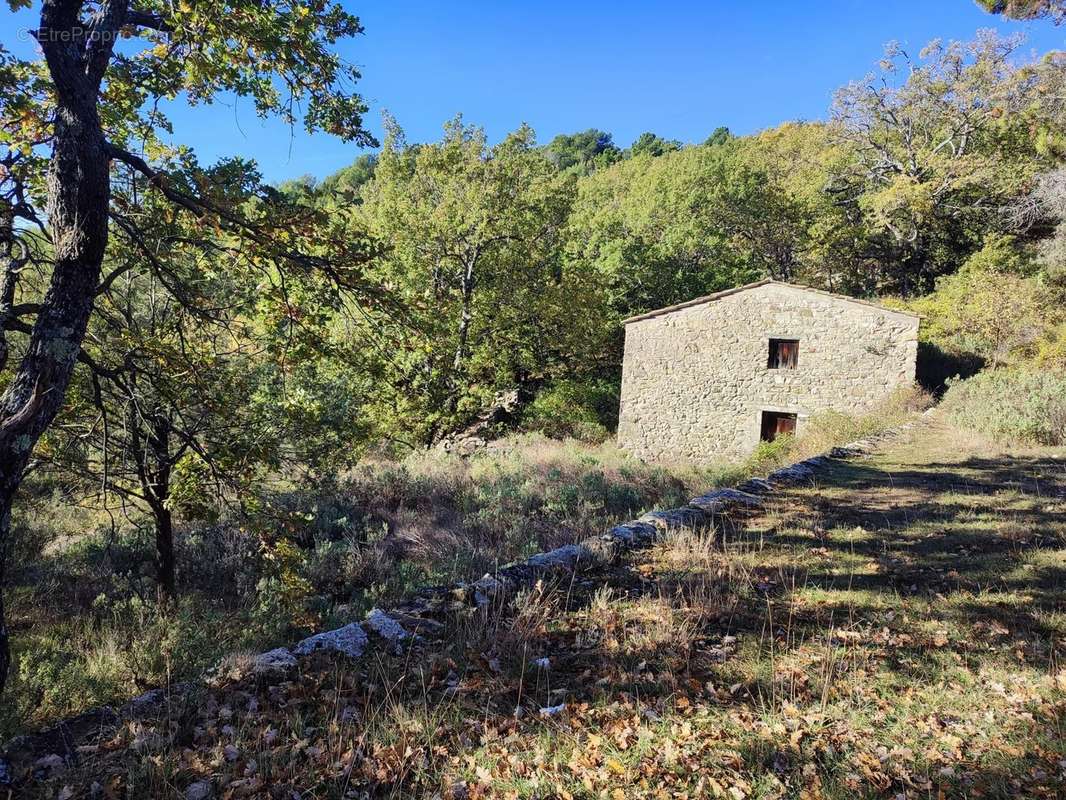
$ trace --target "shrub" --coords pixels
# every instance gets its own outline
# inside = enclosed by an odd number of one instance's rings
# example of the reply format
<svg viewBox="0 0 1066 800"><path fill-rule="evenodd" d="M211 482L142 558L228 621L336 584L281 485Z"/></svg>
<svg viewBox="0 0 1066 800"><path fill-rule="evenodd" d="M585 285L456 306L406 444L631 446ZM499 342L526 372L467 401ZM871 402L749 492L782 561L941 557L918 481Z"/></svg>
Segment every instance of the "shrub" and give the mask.
<svg viewBox="0 0 1066 800"><path fill-rule="evenodd" d="M854 416L838 412L830 411L813 415L791 455L798 458L808 457L857 439L883 432L902 423L915 412L923 411L931 405L932 397L918 386L910 385L895 390L868 412Z"/></svg>
<svg viewBox="0 0 1066 800"><path fill-rule="evenodd" d="M932 401L932 397L916 385L899 388L866 413L854 416L834 411L813 415L803 428L800 436L786 435L777 437L773 441L760 443L729 482L738 482L751 475L763 475L785 465L819 454L854 440L884 432L902 423L915 412L928 408Z"/></svg>
<svg viewBox="0 0 1066 800"><path fill-rule="evenodd" d="M610 430L616 427L619 392L617 384L606 380L596 380L587 382L569 381L559 381L540 391L523 414L522 428L527 431L536 431L553 438L571 438L594 443L606 440Z"/></svg>
<svg viewBox="0 0 1066 800"><path fill-rule="evenodd" d="M136 597L113 600L101 595L93 604L92 615L72 618L16 639L16 668L10 688L12 703L0 713L0 733L5 736L19 728L75 714L90 706L122 700L151 687L168 685L172 680L193 676L210 667L235 644L236 637L230 630L232 621L187 597L165 607Z"/></svg>
<svg viewBox="0 0 1066 800"><path fill-rule="evenodd" d="M973 430L1003 444L1027 444L1060 445L1066 443L1066 373L1061 371L1019 369L986 371L964 381L953 382L945 395L943 406L950 420L958 425Z"/></svg>
<svg viewBox="0 0 1066 800"><path fill-rule="evenodd" d="M957 273L938 279L934 292L909 304L910 309L926 316L920 331L922 339L945 353L970 358L976 358L998 365L1023 363L1036 357L1042 343L1063 320L1061 289L1039 273L1028 252L1011 237L991 237L982 249L971 256Z"/></svg>

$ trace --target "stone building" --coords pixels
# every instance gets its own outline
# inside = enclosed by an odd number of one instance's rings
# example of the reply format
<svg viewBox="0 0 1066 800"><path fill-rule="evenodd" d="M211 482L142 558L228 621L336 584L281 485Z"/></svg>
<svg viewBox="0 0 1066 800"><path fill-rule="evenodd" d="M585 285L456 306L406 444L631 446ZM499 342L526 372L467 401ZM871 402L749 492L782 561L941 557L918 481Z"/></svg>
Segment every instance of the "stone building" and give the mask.
<svg viewBox="0 0 1066 800"><path fill-rule="evenodd" d="M848 297L770 280L765 280L626 319L618 443L624 449L641 459L704 462L746 455L761 441L787 432L801 433L810 415L829 410L855 414L871 408L898 387L911 384L915 376L919 316Z"/></svg>

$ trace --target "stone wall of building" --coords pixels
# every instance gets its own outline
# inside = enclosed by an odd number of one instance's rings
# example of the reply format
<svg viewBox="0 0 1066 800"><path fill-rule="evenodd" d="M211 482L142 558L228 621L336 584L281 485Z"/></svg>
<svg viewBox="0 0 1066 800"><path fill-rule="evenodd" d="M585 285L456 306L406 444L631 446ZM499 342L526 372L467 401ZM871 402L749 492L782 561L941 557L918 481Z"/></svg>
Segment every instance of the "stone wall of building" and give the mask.
<svg viewBox="0 0 1066 800"><path fill-rule="evenodd" d="M627 323L618 440L620 447L645 460L709 462L746 455L759 443L763 410L797 414L797 435L811 415L827 410L858 414L877 404L898 387L914 381L919 317L787 284L768 282L701 302ZM796 369L771 369L767 364L771 338L799 340L798 363Z"/></svg>

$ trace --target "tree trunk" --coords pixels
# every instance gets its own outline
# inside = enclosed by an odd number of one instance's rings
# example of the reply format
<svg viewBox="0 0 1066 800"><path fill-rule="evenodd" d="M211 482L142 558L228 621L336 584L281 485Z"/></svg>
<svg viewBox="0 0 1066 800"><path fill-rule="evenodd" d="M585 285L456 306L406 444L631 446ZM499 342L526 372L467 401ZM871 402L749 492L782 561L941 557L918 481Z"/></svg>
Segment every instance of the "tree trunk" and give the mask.
<svg viewBox="0 0 1066 800"><path fill-rule="evenodd" d="M169 509L160 503L152 506L156 526L157 576L160 593L166 598L171 599L176 596L176 563L174 551L173 524L172 515Z"/></svg>
<svg viewBox="0 0 1066 800"><path fill-rule="evenodd" d="M7 365L8 347L5 328L13 309L19 270L26 259L15 256L18 245L16 238L13 209L0 199L0 372Z"/></svg>
<svg viewBox="0 0 1066 800"><path fill-rule="evenodd" d="M466 355L470 327L472 319L472 303L475 279L475 267L477 258L475 255L464 268L461 285L461 308L460 321L457 333L457 346L453 361L453 373L457 373L462 365Z"/></svg>
<svg viewBox="0 0 1066 800"><path fill-rule="evenodd" d="M176 597L175 561L172 514L168 506L172 456L170 450L170 423L162 413L157 410L157 416L152 420L148 443L155 468L147 474L149 486L143 487L151 505L156 527L157 577L161 594L168 598Z"/></svg>
<svg viewBox="0 0 1066 800"><path fill-rule="evenodd" d="M34 324L25 355L0 400L0 525L0 575L4 574L11 507L34 446L61 407L90 316L108 237L109 185L109 160L97 110L97 99L103 68L99 58L109 56L102 45L88 57L73 32L81 29L78 14L81 4L50 0L42 7L42 24L38 35L56 91L53 149L48 178L48 215L54 252L54 266L48 290ZM10 658L6 633L0 637L0 693L5 685ZM0 616L0 631L7 630Z"/></svg>
<svg viewBox="0 0 1066 800"><path fill-rule="evenodd" d="M9 541L10 525L11 497L0 497L0 691L9 671L11 659L9 635L7 625L2 587L5 587L5 569L6 561L5 554Z"/></svg>

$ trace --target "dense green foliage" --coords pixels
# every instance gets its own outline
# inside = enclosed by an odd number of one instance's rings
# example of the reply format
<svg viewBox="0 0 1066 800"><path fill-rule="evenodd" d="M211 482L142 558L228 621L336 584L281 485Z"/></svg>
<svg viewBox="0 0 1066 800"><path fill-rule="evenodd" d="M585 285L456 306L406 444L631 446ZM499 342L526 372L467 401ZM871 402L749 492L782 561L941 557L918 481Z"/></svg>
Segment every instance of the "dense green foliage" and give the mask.
<svg viewBox="0 0 1066 800"><path fill-rule="evenodd" d="M367 411L382 433L415 444L433 442L471 420L502 392L517 391L531 396L536 388L557 376L597 363L602 349L598 312L603 307L595 274L583 264L562 261L565 227L574 192L574 178L559 173L535 146L533 132L524 127L490 149L482 132L457 120L448 124L442 142L407 148L397 127L391 127L372 179L362 187L360 205L346 207L353 225L383 243L385 251L372 263L368 277L387 287L404 312L368 315L360 339L379 342L357 356L379 380Z"/></svg>
<svg viewBox="0 0 1066 800"><path fill-rule="evenodd" d="M396 126L376 165L365 160L301 191L305 201L349 218L354 233L367 232L381 247L370 273L398 297L407 317L368 314L357 338L384 342L353 357L376 384L368 405L359 408L376 436L415 445L435 442L500 409L500 397L516 395L531 411L502 415L502 425L542 425L544 431L588 433L604 421L591 388L617 382L622 318L768 276L862 296L897 296L927 316L925 341L951 358L999 364L1030 359L1050 364L1062 362L1061 280L1065 236L1061 163L1066 152L1062 54L1020 60L1020 41L982 33L970 44L934 42L916 57L890 45L879 74L842 88L827 123L790 123L743 138L719 128L703 144L683 146L646 132L624 151L601 129L557 136L540 149L526 127L490 148L480 130L452 121L440 143L406 144Z"/></svg>

